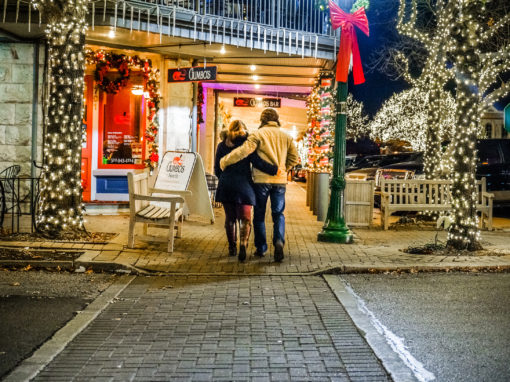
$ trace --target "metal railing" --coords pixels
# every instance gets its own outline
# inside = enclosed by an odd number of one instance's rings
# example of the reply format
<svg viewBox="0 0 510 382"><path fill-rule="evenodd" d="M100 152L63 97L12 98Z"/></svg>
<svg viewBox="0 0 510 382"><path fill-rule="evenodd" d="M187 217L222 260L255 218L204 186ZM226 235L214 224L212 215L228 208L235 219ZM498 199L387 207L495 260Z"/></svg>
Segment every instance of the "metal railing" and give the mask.
<svg viewBox="0 0 510 382"><path fill-rule="evenodd" d="M30 216L30 231L33 233L39 194L39 178L35 178L22 176L11 178L0 178L0 227L13 233L20 232L20 221L22 216Z"/></svg>
<svg viewBox="0 0 510 382"><path fill-rule="evenodd" d="M260 24L269 27L286 29L322 35L333 35L329 19L329 11L320 9L316 4L316 0L141 0L131 1L127 0L128 4L133 5L142 3L180 8L203 16L213 16L245 22Z"/></svg>

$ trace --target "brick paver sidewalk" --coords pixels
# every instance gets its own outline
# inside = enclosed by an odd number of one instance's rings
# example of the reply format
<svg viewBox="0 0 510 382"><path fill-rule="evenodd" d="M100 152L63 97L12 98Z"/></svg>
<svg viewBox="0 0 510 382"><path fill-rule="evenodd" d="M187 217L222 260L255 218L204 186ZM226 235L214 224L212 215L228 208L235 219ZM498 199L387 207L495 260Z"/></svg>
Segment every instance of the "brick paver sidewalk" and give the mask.
<svg viewBox="0 0 510 382"><path fill-rule="evenodd" d="M287 190L285 258L282 264L273 263L272 247L263 259L253 257L253 233L250 240L249 253L246 263L240 264L236 258L228 257L227 243L223 227L224 221L222 209L215 209L216 220L214 224L196 219L185 221L182 238L175 241L175 253L168 254L164 243L150 243L137 241L135 249L126 248L129 216L88 216L86 226L89 231L116 232L120 234L109 244L71 244L40 242L0 242L1 246L68 248L85 253L72 265L81 265L98 270L102 268L112 269L123 267L133 270L171 274L232 274L306 274L331 270L346 272L365 272L375 270L432 270L455 269L510 269L510 220L501 219L498 223L499 229L493 232L482 231L483 245L491 251L473 256L451 256L415 255L402 252L408 246L434 242L436 234L432 227L424 228L413 225L383 231L376 226L370 229L353 229L355 236L354 243L347 245L317 242L317 234L324 224L316 219L305 205L305 192L299 184L289 184ZM268 242L271 243L272 223L268 208L267 224ZM439 241L445 241L445 232L438 234ZM137 229L141 231L142 227L138 225Z"/></svg>
<svg viewBox="0 0 510 382"><path fill-rule="evenodd" d="M389 381L389 377L322 277L314 276L208 277L172 276L168 277L137 277L106 310L80 334L36 377L34 381L87 381L91 380L118 381L291 381Z"/></svg>

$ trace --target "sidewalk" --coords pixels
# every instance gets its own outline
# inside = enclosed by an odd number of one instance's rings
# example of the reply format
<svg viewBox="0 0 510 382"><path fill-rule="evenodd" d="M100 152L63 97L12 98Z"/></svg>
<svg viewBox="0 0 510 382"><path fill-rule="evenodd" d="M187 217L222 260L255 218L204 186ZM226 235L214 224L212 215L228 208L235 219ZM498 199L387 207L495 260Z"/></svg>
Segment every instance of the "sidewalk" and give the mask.
<svg viewBox="0 0 510 382"><path fill-rule="evenodd" d="M135 249L126 248L129 216L87 216L87 229L92 232L114 232L119 234L106 244L6 241L0 241L0 248L59 249L77 251L80 256L71 266L90 268L97 270L120 270L124 272L201 275L268 275L307 274L329 272L419 271L448 270L501 270L510 269L510 220L496 218L494 222L496 230L492 232L482 231L484 251L468 256L440 256L408 254L400 251L409 246L433 243L437 232L431 227L421 227L410 225L394 227L388 231L382 231L377 224L371 229L361 228L353 229L355 237L354 243L347 245L317 242L317 234L323 227L304 204L305 192L299 184L289 184L287 194L286 219L287 223L285 257L281 264L273 263L272 247L261 260L250 255L254 252L253 244L249 245L247 262L241 265L236 258L228 257L227 242L224 234L222 209L215 209L216 219L215 224L195 219L185 221L182 239L176 239L174 253L168 254L163 243L149 243L137 241ZM268 242L271 242L272 223L267 215ZM445 242L445 231L438 234L439 241ZM0 265L8 266L8 262L2 261ZM141 230L141 225L137 225L137 229Z"/></svg>
<svg viewBox="0 0 510 382"><path fill-rule="evenodd" d="M73 339L68 342L60 335L58 341L51 341L13 372L6 380L10 382L34 377L34 381L262 381L349 381L380 382L392 380L323 278L316 276L205 277L201 276L166 276L162 277L137 277L116 297L105 305L105 309ZM55 358L53 348L63 348Z"/></svg>

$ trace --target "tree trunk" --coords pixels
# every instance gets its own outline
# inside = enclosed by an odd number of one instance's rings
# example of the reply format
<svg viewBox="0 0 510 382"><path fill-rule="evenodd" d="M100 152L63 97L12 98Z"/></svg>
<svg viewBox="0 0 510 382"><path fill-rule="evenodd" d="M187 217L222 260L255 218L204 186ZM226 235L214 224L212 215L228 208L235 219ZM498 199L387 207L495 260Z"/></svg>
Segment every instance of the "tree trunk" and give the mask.
<svg viewBox="0 0 510 382"><path fill-rule="evenodd" d="M41 184L40 215L37 220L37 229L48 237L67 236L75 236L84 230L83 221L81 176L82 111L83 105L83 82L85 66L84 50L86 25L85 19L86 7L82 2L68 2L63 5L52 3L41 7L49 20L46 32L49 46L49 94L46 100L48 114L45 134L44 159L44 167Z"/></svg>
<svg viewBox="0 0 510 382"><path fill-rule="evenodd" d="M476 14L466 6L459 13L456 26L452 28L452 36L455 40L456 44L453 56L456 68L457 111L456 115L457 127L454 137L454 150L453 154L454 160L452 193L453 213L453 223L449 229L447 247L462 250L466 249L472 251L480 248L476 208L477 201L476 166L477 155L476 150L477 132L479 124L478 107L480 100L477 88L469 85L476 84L476 76L480 66L480 59L476 53L477 41L469 27L468 21L461 14Z"/></svg>

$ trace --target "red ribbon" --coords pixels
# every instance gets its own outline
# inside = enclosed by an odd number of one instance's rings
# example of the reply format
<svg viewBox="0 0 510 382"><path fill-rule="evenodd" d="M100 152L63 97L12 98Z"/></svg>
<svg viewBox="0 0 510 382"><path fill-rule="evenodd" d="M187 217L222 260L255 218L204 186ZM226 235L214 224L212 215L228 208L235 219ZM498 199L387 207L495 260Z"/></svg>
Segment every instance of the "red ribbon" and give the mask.
<svg viewBox="0 0 510 382"><path fill-rule="evenodd" d="M351 14L345 12L336 4L331 0L329 1L330 15L333 29L341 28L341 33L336 75L336 80L340 82L347 82L348 72L350 62L351 52L353 59L353 76L355 85L365 82L356 34L354 26L358 28L369 37L369 30L368 21L363 7Z"/></svg>

